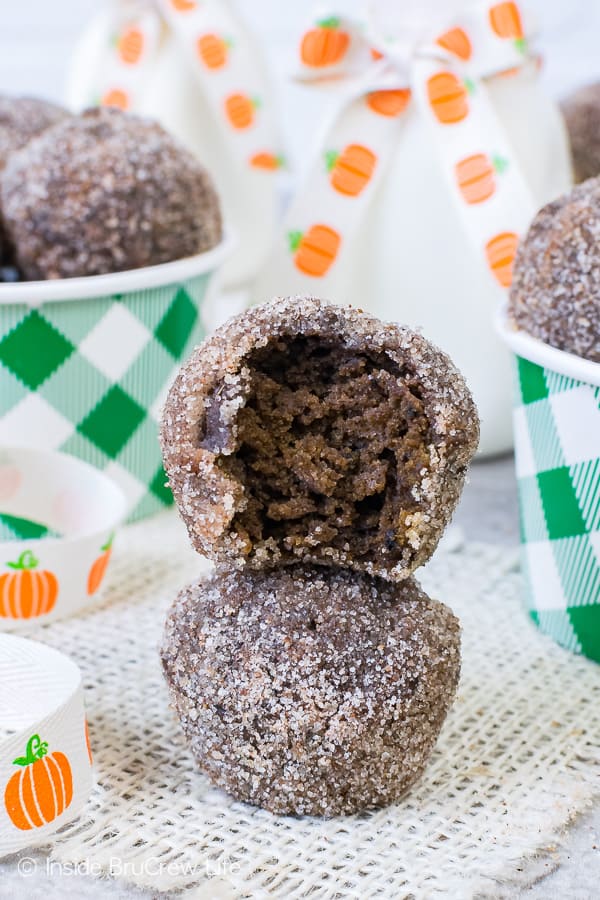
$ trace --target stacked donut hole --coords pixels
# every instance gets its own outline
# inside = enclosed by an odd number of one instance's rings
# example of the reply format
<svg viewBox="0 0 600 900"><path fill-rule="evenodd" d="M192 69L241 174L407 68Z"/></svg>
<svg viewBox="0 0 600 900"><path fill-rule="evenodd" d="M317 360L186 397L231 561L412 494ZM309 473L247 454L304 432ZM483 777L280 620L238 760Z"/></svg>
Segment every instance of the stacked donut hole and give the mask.
<svg viewBox="0 0 600 900"><path fill-rule="evenodd" d="M166 472L194 548L214 561L215 573L182 590L169 613L160 655L172 702L201 771L236 798L280 814L334 816L387 805L401 797L423 772L454 696L460 672L460 628L449 608L425 595L412 574L430 558L456 506L479 435L478 416L465 382L448 357L420 335L398 325L384 324L358 310L332 306L311 297L276 299L230 320L194 352L173 384L164 409L161 435Z"/></svg>
<svg viewBox="0 0 600 900"><path fill-rule="evenodd" d="M0 280L40 280L101 275L165 263L207 251L222 240L222 224L218 198L210 176L193 155L153 121L108 108L88 110L79 115L71 115L59 107L36 99L0 97L0 250L2 265Z"/></svg>

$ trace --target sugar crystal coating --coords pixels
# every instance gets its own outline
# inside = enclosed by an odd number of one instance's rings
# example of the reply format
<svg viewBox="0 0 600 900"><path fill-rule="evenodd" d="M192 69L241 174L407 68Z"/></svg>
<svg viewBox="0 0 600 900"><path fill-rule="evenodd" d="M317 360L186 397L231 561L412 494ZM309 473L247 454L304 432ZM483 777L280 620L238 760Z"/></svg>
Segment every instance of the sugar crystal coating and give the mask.
<svg viewBox="0 0 600 900"><path fill-rule="evenodd" d="M0 169L4 168L11 154L20 149L45 130L68 117L69 113L62 107L44 100L26 97L16 97L0 96Z"/></svg>
<svg viewBox="0 0 600 900"><path fill-rule="evenodd" d="M27 97L20 97L0 96L0 171L4 169L11 155L25 146L27 143L53 125L66 118L69 114L65 109L53 103L43 100ZM0 214L0 261L6 256L10 256L8 243L3 226L2 217Z"/></svg>
<svg viewBox="0 0 600 900"><path fill-rule="evenodd" d="M209 175L191 153L177 143L159 124L112 109L94 109L56 124L11 157L1 177L2 202L7 230L16 249L17 263L27 279L50 279L103 274L160 264L203 252L215 246L221 238L222 228L218 199Z"/></svg>
<svg viewBox="0 0 600 900"><path fill-rule="evenodd" d="M478 443L478 421L474 404L463 379L447 356L418 334L396 324L384 324L356 309L336 307L307 296L274 300L230 320L194 352L173 385L163 413L162 442L166 471L194 547L219 564L258 568L302 561L344 566L394 579L404 578L430 557L452 513L462 489L466 467Z"/></svg>
<svg viewBox="0 0 600 900"><path fill-rule="evenodd" d="M595 83L581 88L568 97L562 104L562 110L564 115L571 146L574 175L577 183L600 175L600 83Z"/></svg>
<svg viewBox="0 0 600 900"><path fill-rule="evenodd" d="M214 782L236 798L281 814L334 816L386 805L400 798L422 773L453 699L460 673L460 629L449 608L428 598L412 578L398 585L350 571L297 564L277 570L222 572L183 590L169 613L161 650L162 662L174 706L199 767Z"/></svg>
<svg viewBox="0 0 600 900"><path fill-rule="evenodd" d="M549 345L595 362L600 362L600 179L591 179L542 209L536 217L517 254L508 311L515 326Z"/></svg>

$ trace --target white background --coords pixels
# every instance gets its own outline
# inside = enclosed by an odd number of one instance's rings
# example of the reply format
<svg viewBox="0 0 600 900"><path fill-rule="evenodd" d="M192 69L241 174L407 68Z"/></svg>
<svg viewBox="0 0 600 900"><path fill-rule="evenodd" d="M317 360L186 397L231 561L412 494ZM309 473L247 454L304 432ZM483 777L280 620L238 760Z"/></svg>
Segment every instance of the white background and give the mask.
<svg viewBox="0 0 600 900"><path fill-rule="evenodd" d="M0 0L0 92L32 94L60 100L63 96L69 55L79 32L104 0ZM542 29L541 46L546 58L544 77L554 96L562 97L574 87L586 81L600 79L600 0L527 0L537 15ZM308 90L287 85L284 76L291 66L297 36L315 8L312 0L238 0L239 8L263 40L274 72L278 75L279 104L284 121L290 160L299 161L306 156L306 135L315 118L310 116L314 105ZM356 7L358 0L327 0L330 7L351 10ZM421 0L397 0L397 2L419 4Z"/></svg>

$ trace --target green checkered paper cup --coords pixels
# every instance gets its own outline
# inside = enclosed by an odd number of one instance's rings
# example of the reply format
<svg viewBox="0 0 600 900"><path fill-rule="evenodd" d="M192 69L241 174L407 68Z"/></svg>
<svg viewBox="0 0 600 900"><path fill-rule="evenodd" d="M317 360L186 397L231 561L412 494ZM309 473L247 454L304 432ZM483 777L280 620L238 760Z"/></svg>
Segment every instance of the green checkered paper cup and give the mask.
<svg viewBox="0 0 600 900"><path fill-rule="evenodd" d="M230 239L200 255L165 264L121 273L52 281L0 285L0 444L68 452L107 472L119 485L127 498L130 521L152 514L173 502L162 466L157 427L167 389L185 356L204 338L203 309L211 280L230 250Z"/></svg>
<svg viewBox="0 0 600 900"><path fill-rule="evenodd" d="M524 572L527 580L529 614L537 625L564 647L600 662L600 364L582 359L549 346L513 328L503 314L498 321L499 331L514 353L515 385L514 432Z"/></svg>

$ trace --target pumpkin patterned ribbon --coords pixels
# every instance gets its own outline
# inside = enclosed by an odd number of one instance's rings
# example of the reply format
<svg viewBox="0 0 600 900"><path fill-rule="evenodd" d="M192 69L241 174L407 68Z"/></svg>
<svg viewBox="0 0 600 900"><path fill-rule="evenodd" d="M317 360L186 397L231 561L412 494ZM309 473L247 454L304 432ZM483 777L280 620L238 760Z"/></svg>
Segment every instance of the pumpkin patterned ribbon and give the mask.
<svg viewBox="0 0 600 900"><path fill-rule="evenodd" d="M353 76L347 98L328 131L325 144L296 194L287 213L281 245L275 248L279 266L283 255L296 282L299 273L306 278L309 293L315 279L332 276L342 267L352 239L361 231L363 217L403 131L404 113L413 103L428 128L459 217L472 244L499 289L509 288L518 238L527 229L535 212L535 202L488 96L484 78L534 64L528 52L521 10L516 3L484 0L426 40L408 44L405 35L384 36L338 14L320 15L300 40L300 78L309 82L330 76Z"/></svg>
<svg viewBox="0 0 600 900"><path fill-rule="evenodd" d="M274 111L265 100L265 80L244 27L228 0L119 0L113 5L111 33L113 37L101 56L90 103L130 109L139 107L156 61L162 34L167 27L177 39L183 58L188 60L189 71L212 110L215 124L230 150L233 164L269 172L278 169L282 162Z"/></svg>
<svg viewBox="0 0 600 900"><path fill-rule="evenodd" d="M47 843L51 834L78 816L88 799L93 782L91 749L84 709L81 676L78 667L65 656L47 646L17 637L0 634L0 858L24 848Z"/></svg>

